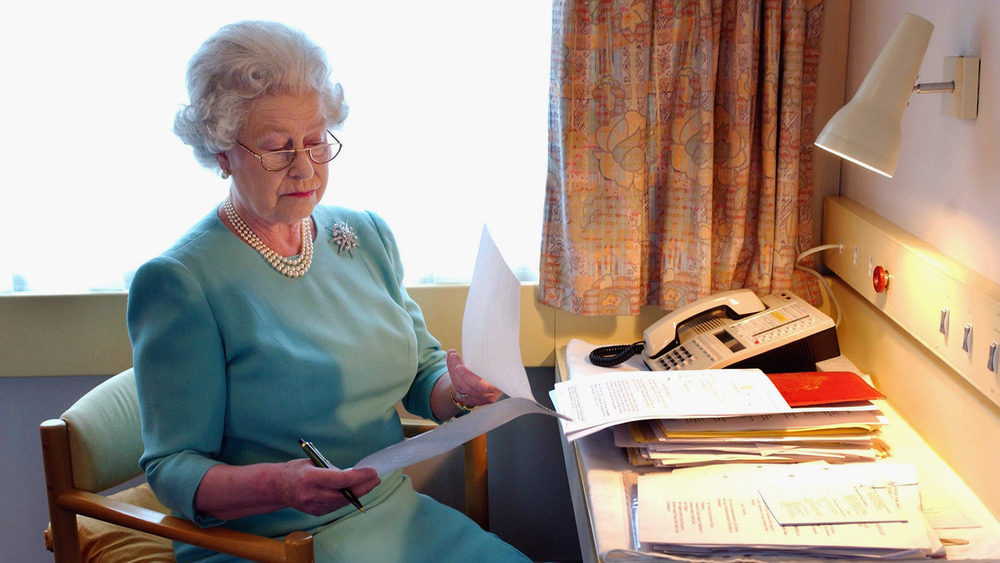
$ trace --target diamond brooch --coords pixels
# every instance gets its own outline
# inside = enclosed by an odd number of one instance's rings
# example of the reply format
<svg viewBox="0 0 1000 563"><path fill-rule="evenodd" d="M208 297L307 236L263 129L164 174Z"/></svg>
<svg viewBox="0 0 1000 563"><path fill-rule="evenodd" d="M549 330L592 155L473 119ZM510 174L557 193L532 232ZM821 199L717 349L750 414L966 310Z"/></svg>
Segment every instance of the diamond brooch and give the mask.
<svg viewBox="0 0 1000 563"><path fill-rule="evenodd" d="M331 243L338 244L338 256L346 249L353 259L353 249L359 248L358 238L354 229L345 222L342 221L334 224L329 230L331 231Z"/></svg>

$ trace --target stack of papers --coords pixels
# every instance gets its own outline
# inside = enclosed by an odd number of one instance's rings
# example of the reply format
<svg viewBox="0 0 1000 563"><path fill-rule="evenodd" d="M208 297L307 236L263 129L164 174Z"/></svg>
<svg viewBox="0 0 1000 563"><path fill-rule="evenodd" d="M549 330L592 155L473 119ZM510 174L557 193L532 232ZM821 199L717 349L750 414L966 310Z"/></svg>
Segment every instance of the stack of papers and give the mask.
<svg viewBox="0 0 1000 563"><path fill-rule="evenodd" d="M680 555L786 555L891 559L942 556L945 550L921 513L916 471L911 464L865 463L848 465L804 464L793 466L724 465L639 476L636 530L642 549Z"/></svg>
<svg viewBox="0 0 1000 563"><path fill-rule="evenodd" d="M858 375L850 372L810 372L786 374L765 374L757 370L734 370L648 371L641 362L617 368L599 368L586 360L593 346L576 339L567 347L571 379L556 384L551 396L557 411L571 419L560 422L569 442L613 426L616 445L626 449L634 465L682 467L729 462L871 461L885 456L887 447L876 436L888 420L871 400L885 398Z"/></svg>
<svg viewBox="0 0 1000 563"><path fill-rule="evenodd" d="M615 446L625 448L633 465L674 468L726 462L787 463L823 460L833 462L871 461L885 457L888 448L878 437L878 430L887 423L886 417L877 409L816 411L740 417L656 420L634 422L614 427Z"/></svg>

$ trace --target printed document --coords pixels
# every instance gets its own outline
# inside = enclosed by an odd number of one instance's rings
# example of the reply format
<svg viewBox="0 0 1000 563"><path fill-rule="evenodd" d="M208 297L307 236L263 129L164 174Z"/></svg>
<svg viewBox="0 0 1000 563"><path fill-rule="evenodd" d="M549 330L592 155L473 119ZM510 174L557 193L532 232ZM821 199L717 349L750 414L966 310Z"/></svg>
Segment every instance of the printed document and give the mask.
<svg viewBox="0 0 1000 563"><path fill-rule="evenodd" d="M913 470L904 466L900 467L900 478L873 478L861 469L866 466L873 471L893 471L893 466L879 467L875 464L856 464L840 466L806 464L789 466L724 466L676 471L671 474L653 473L638 477L638 535L641 542L661 551L690 554L699 553L739 552L746 549L815 555L876 557L927 556L943 553L943 548L921 513L917 484L905 484ZM870 487L884 489L878 495L879 502L890 502L894 506L870 509L882 512L879 516L861 517L863 509L854 505L855 516L845 520L841 510L814 511L807 524L782 525L760 491L768 489L784 489L800 503L819 505L830 499L824 497L830 487ZM814 489L818 482L826 483L826 489ZM891 500L885 489L891 482ZM783 502L775 492L775 503Z"/></svg>
<svg viewBox="0 0 1000 563"><path fill-rule="evenodd" d="M906 522L907 518L896 504L888 487L865 486L853 483L839 483L809 482L805 485L790 488L783 481L759 488L759 492L774 519L783 526L890 522Z"/></svg>
<svg viewBox="0 0 1000 563"><path fill-rule="evenodd" d="M599 378L591 377L557 383L551 395L558 412L573 420L562 420L564 434L571 441L608 427L636 420L754 415L791 412L791 409L765 374L758 370L717 369L713 370L622 372L607 372Z"/></svg>

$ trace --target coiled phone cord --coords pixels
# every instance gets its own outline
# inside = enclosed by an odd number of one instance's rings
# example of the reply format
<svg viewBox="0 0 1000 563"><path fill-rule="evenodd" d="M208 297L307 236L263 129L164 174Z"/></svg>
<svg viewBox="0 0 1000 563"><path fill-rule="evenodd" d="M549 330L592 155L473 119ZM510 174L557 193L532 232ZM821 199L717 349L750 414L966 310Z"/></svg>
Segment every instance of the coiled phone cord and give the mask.
<svg viewBox="0 0 1000 563"><path fill-rule="evenodd" d="M629 359L633 356L642 352L644 348L644 341L639 341L632 344L602 346L594 349L589 356L591 363L600 367L614 367L619 365Z"/></svg>

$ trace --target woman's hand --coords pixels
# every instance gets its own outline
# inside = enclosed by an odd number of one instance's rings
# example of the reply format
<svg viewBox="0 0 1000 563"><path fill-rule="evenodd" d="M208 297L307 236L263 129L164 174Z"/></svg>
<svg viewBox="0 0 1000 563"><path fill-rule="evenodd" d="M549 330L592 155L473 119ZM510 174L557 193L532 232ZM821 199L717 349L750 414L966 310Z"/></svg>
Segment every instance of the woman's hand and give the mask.
<svg viewBox="0 0 1000 563"><path fill-rule="evenodd" d="M358 497L365 495L376 487L380 482L375 469L370 468L343 470L316 467L310 460L303 459L291 461L285 464L281 471L280 480L283 498L288 506L315 516L325 515L350 503L339 489L349 488Z"/></svg>
<svg viewBox="0 0 1000 563"><path fill-rule="evenodd" d="M269 512L289 507L317 516L331 512L345 506L349 502L341 492L340 488L350 488L359 498L368 493L381 482L373 468L345 470L318 468L310 460L302 458L283 463L266 463L243 466L216 465L208 470L200 483L195 496L195 508L201 514L222 519L232 519Z"/></svg>
<svg viewBox="0 0 1000 563"><path fill-rule="evenodd" d="M494 402L501 396L501 391L491 384L477 375L464 365L460 355L452 348L447 355L447 363L451 387L450 392L452 400L469 408Z"/></svg>
<svg viewBox="0 0 1000 563"><path fill-rule="evenodd" d="M493 403L500 397L501 391L485 380L481 378L464 365L460 355L452 348L447 355L447 364L450 377L452 399L470 408L476 406Z"/></svg>

